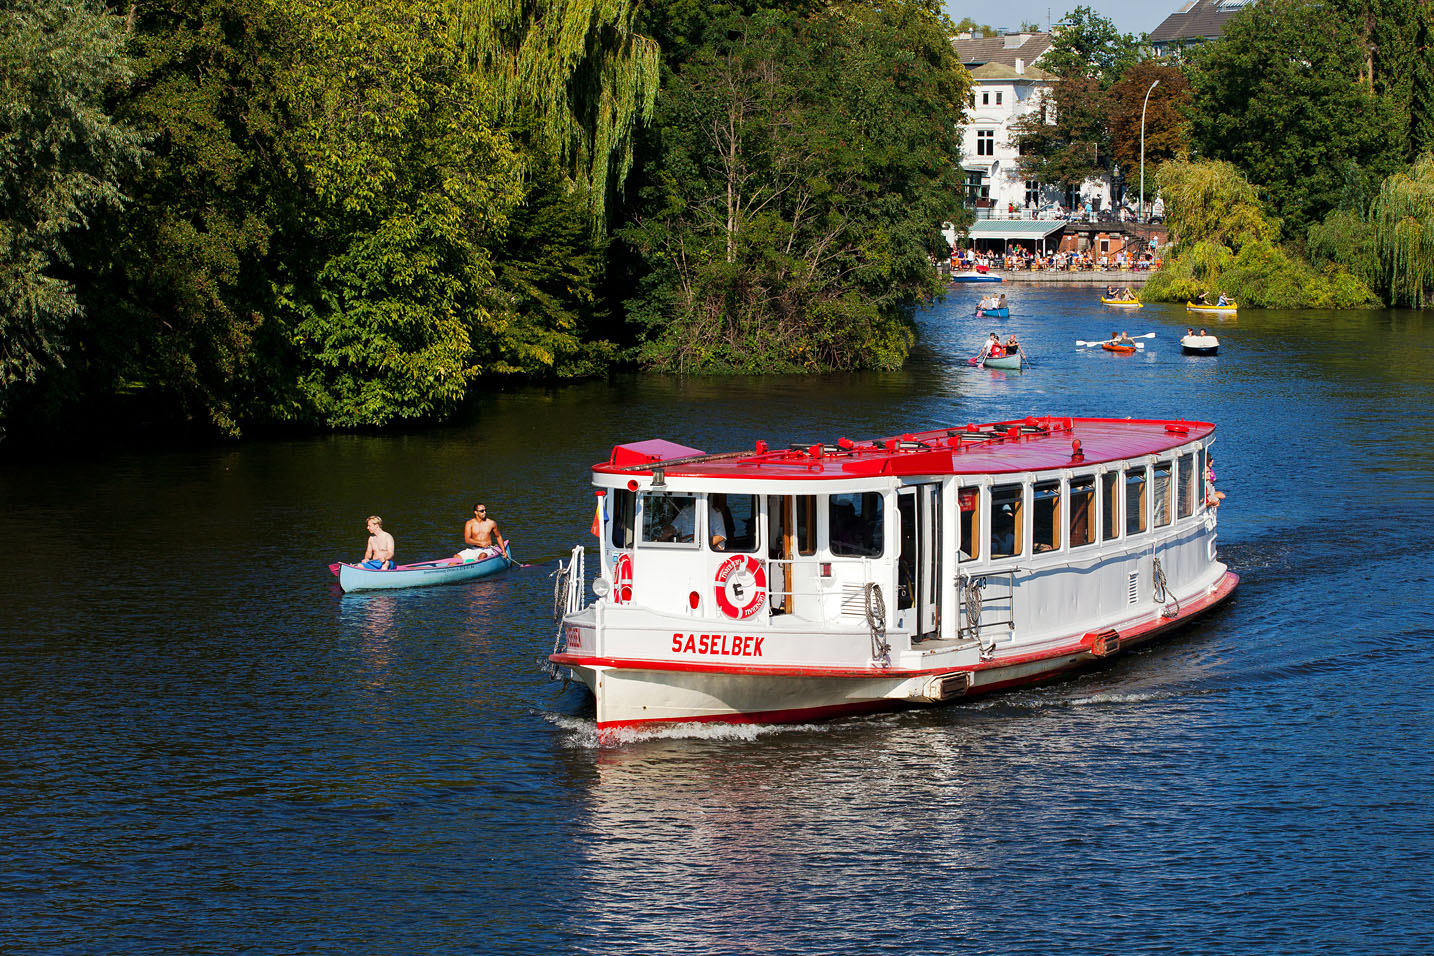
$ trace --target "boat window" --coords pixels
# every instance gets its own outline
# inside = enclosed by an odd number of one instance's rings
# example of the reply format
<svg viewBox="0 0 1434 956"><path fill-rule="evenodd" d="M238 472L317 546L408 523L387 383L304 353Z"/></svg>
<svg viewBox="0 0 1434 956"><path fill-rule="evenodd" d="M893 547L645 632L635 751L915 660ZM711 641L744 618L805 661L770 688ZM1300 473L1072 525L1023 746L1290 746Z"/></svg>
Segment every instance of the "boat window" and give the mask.
<svg viewBox="0 0 1434 956"><path fill-rule="evenodd" d="M715 493L708 496L708 543L711 550L748 553L757 550L757 496L749 494L729 494Z"/></svg>
<svg viewBox="0 0 1434 956"><path fill-rule="evenodd" d="M991 512L990 525L991 559L1019 555L1023 551L1021 538L1023 490L1023 485L994 486L991 490Z"/></svg>
<svg viewBox="0 0 1434 956"><path fill-rule="evenodd" d="M1152 498L1154 510L1154 527L1162 527L1168 525L1172 519L1171 498L1172 487L1171 478L1172 463L1163 461L1155 464L1152 471Z"/></svg>
<svg viewBox="0 0 1434 956"><path fill-rule="evenodd" d="M607 497L609 512L610 539L612 547L622 550L631 549L634 543L636 503L636 492L624 489L610 490Z"/></svg>
<svg viewBox="0 0 1434 956"><path fill-rule="evenodd" d="M1204 510L1208 501L1209 495L1206 479L1207 470L1206 455L1206 450L1204 446L1200 446L1196 452L1195 475L1196 487L1199 489L1197 493L1197 510Z"/></svg>
<svg viewBox="0 0 1434 956"><path fill-rule="evenodd" d="M1074 548L1094 543L1094 519L1095 480L1094 476L1082 476L1071 479L1069 486L1070 532L1070 547Z"/></svg>
<svg viewBox="0 0 1434 956"><path fill-rule="evenodd" d="M696 498L692 495L647 492L642 495L642 542L653 542L695 545L695 530Z"/></svg>
<svg viewBox="0 0 1434 956"><path fill-rule="evenodd" d="M1060 504L1060 481L1041 482L1034 486L1033 503L1033 552L1041 552L1059 549L1061 545L1062 518Z"/></svg>
<svg viewBox="0 0 1434 956"><path fill-rule="evenodd" d="M1178 516L1183 518L1191 515L1193 511L1194 493L1195 483L1193 479L1193 472L1194 456L1192 452L1179 456L1178 461L1176 495L1178 503Z"/></svg>
<svg viewBox="0 0 1434 956"><path fill-rule="evenodd" d="M1108 541L1117 539L1120 533L1119 514L1119 472L1107 472L1102 477L1102 507L1103 511L1102 528L1102 540Z"/></svg>
<svg viewBox="0 0 1434 956"><path fill-rule="evenodd" d="M831 553L840 556L880 556L883 552L883 503L879 492L832 494L829 500L829 535Z"/></svg>
<svg viewBox="0 0 1434 956"><path fill-rule="evenodd" d="M776 559L791 559L796 554L810 556L816 553L816 495L785 496L769 495L767 499L769 546L769 557ZM784 537L789 535L792 540L784 542Z"/></svg>
<svg viewBox="0 0 1434 956"><path fill-rule="evenodd" d="M1142 467L1128 469L1125 474L1126 496L1126 534L1136 534L1146 530L1146 469Z"/></svg>
<svg viewBox="0 0 1434 956"><path fill-rule="evenodd" d="M972 488L960 489L958 496L960 520L960 537L959 554L961 560L969 560L980 556L980 532L977 507L979 498L979 490Z"/></svg>
<svg viewBox="0 0 1434 956"><path fill-rule="evenodd" d="M917 500L914 494L899 494L897 503L900 522L899 533L900 543L897 561L897 609L908 609L915 606L916 594L916 567L918 548Z"/></svg>

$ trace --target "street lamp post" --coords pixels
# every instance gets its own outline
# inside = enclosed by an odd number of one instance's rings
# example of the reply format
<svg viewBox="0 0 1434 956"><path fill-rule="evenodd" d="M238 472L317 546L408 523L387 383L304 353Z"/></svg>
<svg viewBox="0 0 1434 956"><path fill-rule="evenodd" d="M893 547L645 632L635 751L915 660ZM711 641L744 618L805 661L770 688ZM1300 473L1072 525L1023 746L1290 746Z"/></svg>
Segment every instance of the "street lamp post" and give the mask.
<svg viewBox="0 0 1434 956"><path fill-rule="evenodd" d="M1140 211L1142 219L1145 220L1144 199L1144 149L1146 108L1150 94L1159 83L1159 79L1155 79L1146 92L1142 108L1140 150Z"/></svg>

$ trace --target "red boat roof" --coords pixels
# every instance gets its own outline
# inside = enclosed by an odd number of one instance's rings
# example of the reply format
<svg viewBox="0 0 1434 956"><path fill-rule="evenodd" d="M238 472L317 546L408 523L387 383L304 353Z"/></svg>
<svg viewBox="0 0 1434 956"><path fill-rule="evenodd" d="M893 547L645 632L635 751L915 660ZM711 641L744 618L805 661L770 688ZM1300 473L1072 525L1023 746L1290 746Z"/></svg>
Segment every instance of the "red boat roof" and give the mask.
<svg viewBox="0 0 1434 956"><path fill-rule="evenodd" d="M1214 424L1181 420L1157 420L1032 417L1018 420L944 428L867 441L839 438L835 444L795 444L778 451L759 441L751 451L714 454L659 440L614 446L608 461L594 465L595 473L649 474L659 465L667 476L778 479L830 479L886 475L997 474L1039 471L1118 461L1156 453L1206 437L1215 431Z"/></svg>

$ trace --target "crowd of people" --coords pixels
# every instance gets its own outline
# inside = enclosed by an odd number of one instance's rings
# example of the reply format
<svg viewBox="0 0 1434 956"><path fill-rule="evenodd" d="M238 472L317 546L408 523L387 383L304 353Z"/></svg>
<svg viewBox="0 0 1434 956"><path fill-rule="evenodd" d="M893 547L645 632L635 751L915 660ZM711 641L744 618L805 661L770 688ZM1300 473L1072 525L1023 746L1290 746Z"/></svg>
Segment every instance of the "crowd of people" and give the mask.
<svg viewBox="0 0 1434 956"><path fill-rule="evenodd" d="M976 252L972 250L960 250L952 254L951 267L953 271L1001 269L1007 271L1092 271L1113 269L1123 271L1152 271L1163 267L1163 257L1156 252L1128 253L1122 250L1112 256L1089 252L1061 252L1040 254L1014 246L1005 253Z"/></svg>

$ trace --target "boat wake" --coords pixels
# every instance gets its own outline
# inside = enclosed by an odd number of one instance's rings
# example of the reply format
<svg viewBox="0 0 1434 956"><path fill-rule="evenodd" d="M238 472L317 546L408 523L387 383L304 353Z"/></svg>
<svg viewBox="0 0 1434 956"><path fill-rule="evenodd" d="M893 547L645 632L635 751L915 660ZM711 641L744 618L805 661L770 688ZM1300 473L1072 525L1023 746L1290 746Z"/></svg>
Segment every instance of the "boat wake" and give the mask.
<svg viewBox="0 0 1434 956"><path fill-rule="evenodd" d="M578 749L604 749L658 741L684 740L697 741L749 742L760 738L797 733L831 732L836 724L735 724L700 722L688 722L607 729L600 731L592 718L546 712L540 715L566 734L566 743Z"/></svg>

